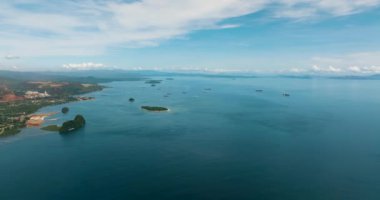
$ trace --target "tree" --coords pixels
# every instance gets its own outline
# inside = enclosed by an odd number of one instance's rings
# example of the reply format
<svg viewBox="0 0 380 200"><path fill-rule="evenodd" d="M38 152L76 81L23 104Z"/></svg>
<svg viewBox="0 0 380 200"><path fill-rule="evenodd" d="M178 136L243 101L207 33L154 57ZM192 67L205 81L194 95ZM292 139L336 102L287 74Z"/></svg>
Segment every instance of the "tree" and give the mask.
<svg viewBox="0 0 380 200"><path fill-rule="evenodd" d="M86 123L84 117L81 115L75 115L77 116L73 119L75 120L71 120L64 122L59 130L60 133L66 133L74 131L79 129L83 127L85 124Z"/></svg>
<svg viewBox="0 0 380 200"><path fill-rule="evenodd" d="M60 133L67 133L72 131L75 130L75 122L73 120L69 120L69 121L64 122L59 130Z"/></svg>
<svg viewBox="0 0 380 200"><path fill-rule="evenodd" d="M86 122L83 116L81 115L76 115L76 117L74 119L75 123L79 126L81 126L85 125Z"/></svg>

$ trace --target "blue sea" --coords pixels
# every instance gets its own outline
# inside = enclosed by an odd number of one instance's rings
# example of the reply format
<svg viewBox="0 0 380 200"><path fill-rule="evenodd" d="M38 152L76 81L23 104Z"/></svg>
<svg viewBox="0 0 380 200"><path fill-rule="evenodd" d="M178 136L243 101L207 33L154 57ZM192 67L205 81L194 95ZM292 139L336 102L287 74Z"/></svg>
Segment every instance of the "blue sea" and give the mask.
<svg viewBox="0 0 380 200"><path fill-rule="evenodd" d="M110 199L185 200L189 199L264 200L329 200L333 199L356 200L380 200L380 81L371 80L344 80L322 79L217 77L173 76L173 80L168 80L164 77L154 77L164 81L153 87L143 81L108 82L105 90L89 94L97 100L77 102L43 108L37 112L60 111L63 106L70 107L68 115L59 114L48 118L44 125L59 124L81 113L86 119L87 123L85 128L69 135L62 135L33 128L27 128L15 136L0 139L0 200L7 200ZM141 105L169 107L170 111L165 113L142 111ZM128 99L132 97L136 99L132 104ZM290 93L289 97L282 96L284 92ZM260 88L264 92L255 92Z"/></svg>

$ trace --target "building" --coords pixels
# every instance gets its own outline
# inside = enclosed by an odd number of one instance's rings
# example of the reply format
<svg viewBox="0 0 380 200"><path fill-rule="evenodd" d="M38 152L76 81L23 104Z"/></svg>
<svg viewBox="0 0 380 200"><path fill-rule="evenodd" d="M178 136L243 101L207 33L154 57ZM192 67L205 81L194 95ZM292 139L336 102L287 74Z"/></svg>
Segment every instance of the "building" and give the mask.
<svg viewBox="0 0 380 200"><path fill-rule="evenodd" d="M43 93L41 93L37 91L27 91L24 96L26 99L30 99L43 98L50 97L50 96L46 91Z"/></svg>

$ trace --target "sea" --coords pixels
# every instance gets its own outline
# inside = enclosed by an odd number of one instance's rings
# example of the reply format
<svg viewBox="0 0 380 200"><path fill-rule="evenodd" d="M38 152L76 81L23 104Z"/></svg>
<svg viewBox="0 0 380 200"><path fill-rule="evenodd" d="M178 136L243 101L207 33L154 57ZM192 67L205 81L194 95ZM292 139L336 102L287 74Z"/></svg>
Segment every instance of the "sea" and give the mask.
<svg viewBox="0 0 380 200"><path fill-rule="evenodd" d="M62 135L58 133L43 131L38 128L25 128L17 135L0 139L0 200L54 200L63 199L117 200L122 199L135 200L193 200L197 199L214 200L342 200L380 200L380 82L376 80L348 80L320 78L243 77L179 76L153 77L163 81L153 86L143 81L124 81L105 83L106 88L102 91L87 94L96 100L76 102L42 108L37 113L58 112L65 106L69 107L69 113L50 116L43 125L59 125L80 113L87 121L85 128L73 133ZM169 108L170 112L151 112L142 110L140 106L161 106ZM134 98L135 102L129 102L129 98Z"/></svg>

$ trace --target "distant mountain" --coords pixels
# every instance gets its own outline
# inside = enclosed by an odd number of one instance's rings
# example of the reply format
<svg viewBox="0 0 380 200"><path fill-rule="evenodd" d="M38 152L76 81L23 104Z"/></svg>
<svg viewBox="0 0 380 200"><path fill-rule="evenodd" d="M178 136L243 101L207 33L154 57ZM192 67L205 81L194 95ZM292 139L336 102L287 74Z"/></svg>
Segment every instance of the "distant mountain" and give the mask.
<svg viewBox="0 0 380 200"><path fill-rule="evenodd" d="M343 79L358 80L380 80L380 74L374 74L376 75L364 76L345 76L337 77L333 77L331 78L338 79Z"/></svg>
<svg viewBox="0 0 380 200"><path fill-rule="evenodd" d="M97 83L115 81L122 81L139 80L146 79L150 77L166 77L179 76L192 77L196 76L198 77L221 78L253 78L257 77L251 74L231 73L212 73L193 71L186 72L178 71L180 72L173 71L169 72L165 71L141 70L136 71L120 70L87 70L85 71L62 71L58 72L56 71L34 72L27 72L5 71L0 71L0 77L5 77L12 78L20 80L40 80L71 81L76 81L91 83Z"/></svg>
<svg viewBox="0 0 380 200"><path fill-rule="evenodd" d="M175 76L194 77L223 78L249 78L272 77L295 79L316 79L320 78L335 79L368 80L380 80L380 74L365 76L354 76L356 75L338 76L321 75L311 74L302 74L296 75L292 74L274 75L257 75L250 73L214 73L194 71L165 71L143 70L130 71L126 70L104 70L70 71L56 71L34 72L24 72L0 70L0 77L17 80L33 80L50 81L48 80L61 81L79 82L88 83L98 83L116 81L124 81L143 80L152 77L171 77Z"/></svg>
<svg viewBox="0 0 380 200"><path fill-rule="evenodd" d="M276 77L296 79L331 79L350 80L380 80L380 74L375 74L377 75L364 75L360 76L354 75L349 75L341 76L343 75L338 76L338 75L333 76L329 75L279 75L274 77Z"/></svg>
<svg viewBox="0 0 380 200"><path fill-rule="evenodd" d="M0 79L11 79L21 81L65 81L87 83L98 83L116 81L126 81L139 80L146 79L141 75L133 73L129 73L125 71L89 71L55 72L28 72L10 71L0 70Z"/></svg>
<svg viewBox="0 0 380 200"><path fill-rule="evenodd" d="M319 76L305 75L280 75L275 77L279 77L284 78L297 79L309 79L316 78L320 78Z"/></svg>

